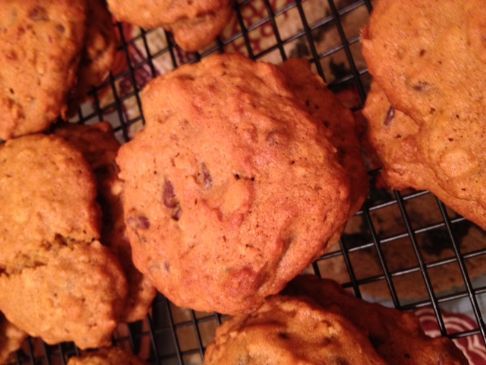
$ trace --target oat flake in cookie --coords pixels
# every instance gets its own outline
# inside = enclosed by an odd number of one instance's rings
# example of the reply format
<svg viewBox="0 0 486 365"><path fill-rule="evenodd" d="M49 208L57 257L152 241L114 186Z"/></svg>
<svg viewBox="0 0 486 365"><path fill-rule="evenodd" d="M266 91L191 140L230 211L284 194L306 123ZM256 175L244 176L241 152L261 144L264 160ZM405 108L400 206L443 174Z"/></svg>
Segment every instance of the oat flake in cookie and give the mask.
<svg viewBox="0 0 486 365"><path fill-rule="evenodd" d="M231 0L148 0L108 0L110 9L117 19L146 28L152 28L161 27L173 33L177 44L187 51L197 51L209 45L220 34L231 18Z"/></svg>
<svg viewBox="0 0 486 365"><path fill-rule="evenodd" d="M66 111L66 100L68 92L75 84L80 51L84 41L86 5L84 0L53 0L47 1L25 0L1 0L0 5L0 84L0 113L2 117L0 124L0 139L6 139L44 130L61 114Z"/></svg>
<svg viewBox="0 0 486 365"><path fill-rule="evenodd" d="M278 68L269 64L254 62L240 55L219 55L204 59L201 63L184 66L151 82L143 92L142 100L147 127L120 150L117 160L123 185L124 211L136 266L151 279L154 285L177 305L203 311L215 311L231 314L253 310L267 296L278 292L326 248L327 241L340 229L348 216L350 206L349 179L338 162L336 150L327 137L323 126L311 117L294 98Z"/></svg>
<svg viewBox="0 0 486 365"><path fill-rule="evenodd" d="M96 347L109 344L126 296L126 280L117 259L99 243L99 211L96 201L96 190L93 176L87 163L79 152L58 136L32 135L10 140L0 147L0 260L0 309L8 320L31 336L40 337L49 344L73 340L79 348Z"/></svg>

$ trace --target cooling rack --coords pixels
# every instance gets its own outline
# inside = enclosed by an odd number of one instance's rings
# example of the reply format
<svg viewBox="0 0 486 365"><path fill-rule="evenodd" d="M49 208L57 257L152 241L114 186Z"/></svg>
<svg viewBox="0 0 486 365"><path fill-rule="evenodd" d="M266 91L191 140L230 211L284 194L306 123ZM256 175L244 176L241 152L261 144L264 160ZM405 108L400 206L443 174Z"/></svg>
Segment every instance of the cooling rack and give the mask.
<svg viewBox="0 0 486 365"><path fill-rule="evenodd" d="M472 353L485 351L486 328L483 315L486 307L486 238L482 231L447 208L429 192L394 192L374 187L362 210L351 219L341 240L306 270L321 276L332 277L359 297L404 310L415 310L428 334L448 336ZM292 57L305 57L311 62L315 71L324 78L345 104L355 110L359 121L359 110L363 107L370 80L359 46L359 29L366 23L373 4L367 0L308 0L304 1L274 0L234 1L235 17L223 34L215 43L200 53L187 54L176 46L171 35L160 29L147 31L116 22L119 44L115 66L108 80L91 91L89 101L80 107L72 122L88 124L107 119L114 127L120 141L128 141L144 125L139 93L148 81L185 63L193 63L211 54L225 52L240 52L253 59L277 63ZM149 316L142 322L120 326L113 340L116 345L129 348L152 364L201 364L205 349L223 318L217 314L193 312L176 307L159 294ZM17 353L12 364L66 364L69 357L80 352L73 344L47 345L36 339L29 339L23 349ZM370 179L375 181L376 171L370 170Z"/></svg>

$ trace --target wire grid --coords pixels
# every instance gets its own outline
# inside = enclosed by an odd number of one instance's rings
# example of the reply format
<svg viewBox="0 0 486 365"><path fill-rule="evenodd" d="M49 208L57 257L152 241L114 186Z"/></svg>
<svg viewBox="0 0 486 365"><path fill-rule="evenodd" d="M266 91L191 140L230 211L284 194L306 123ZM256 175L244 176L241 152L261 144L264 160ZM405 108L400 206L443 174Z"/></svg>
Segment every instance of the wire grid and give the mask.
<svg viewBox="0 0 486 365"><path fill-rule="evenodd" d="M339 244L311 265L308 271L321 276L333 276L358 297L365 297L404 310L431 307L441 334L454 339L479 335L484 342L486 330L481 304L486 301L486 284L477 284L486 255L485 235L476 227L448 209L428 192L387 192L374 188L363 208L350 222ZM222 37L212 46L200 53L185 55L175 44L170 33L165 33L167 45L154 51L150 37L155 31L140 30L136 35L128 35L125 24L116 24L120 42L119 51L123 56L126 66L123 71L112 73L107 81L91 92L93 102L80 108L74 122L94 123L100 120L110 120L120 140L128 141L143 122L140 98L140 91L148 80L188 62L195 62L211 54L225 52L231 45L241 42L240 51L253 59L279 61L298 55L308 57L317 73L330 82L330 87L335 91L352 90L357 97L352 108L357 111L363 107L370 79L359 53L359 34L349 34L344 20L359 11L368 14L373 8L369 0L348 1L321 0L322 6L327 7L327 14L312 20L309 5L311 1L241 0L234 3L237 31L227 37ZM199 313L178 308L159 294L153 305L152 314L142 322L120 327L114 339L115 344L130 348L153 364L201 364L205 350L222 318L217 314ZM26 347L16 355L16 364L66 364L69 357L80 352L72 344L48 345L30 338ZM444 319L443 308L460 301L462 311L471 313L476 323L474 328L458 331L449 329ZM255 47L253 33L264 28L274 36L274 43L265 47ZM455 273L459 280L455 290L442 291L440 281L445 271ZM278 19L292 13L300 25L291 32L281 28L284 23ZM337 42L323 48L319 44L322 30L334 32ZM443 246L439 255L430 255L428 244L439 237ZM404 266L396 266L397 249L401 256L406 251L411 262ZM265 12L249 22L244 13L258 7ZM464 237L469 237L472 231L476 232L475 246L466 246ZM112 101L104 104L100 101L107 88L112 95ZM425 219L417 220L417 206L425 210ZM169 68L160 70L159 58L166 58ZM376 269L369 271L370 261L363 263L363 257L371 257ZM480 267L474 278L470 278L470 270ZM387 217L394 217L395 225L386 224ZM342 64L327 61L337 56ZM330 73L334 69L340 69L337 76ZM417 295L411 297L409 291L418 291ZM132 105L128 112L126 103Z"/></svg>

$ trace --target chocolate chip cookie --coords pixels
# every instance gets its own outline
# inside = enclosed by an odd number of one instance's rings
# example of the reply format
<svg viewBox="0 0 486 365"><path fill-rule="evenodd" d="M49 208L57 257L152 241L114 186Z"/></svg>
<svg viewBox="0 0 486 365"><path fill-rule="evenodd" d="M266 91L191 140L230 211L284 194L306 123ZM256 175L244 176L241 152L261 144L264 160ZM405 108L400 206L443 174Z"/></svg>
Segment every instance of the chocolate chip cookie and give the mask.
<svg viewBox="0 0 486 365"><path fill-rule="evenodd" d="M214 342L206 350L204 365L285 365L304 364L308 365L329 364L385 364L384 360L378 355L366 337L350 322L342 316L323 309L304 299L278 296L268 299L257 311L245 316L238 316L227 321L218 328Z"/></svg>
<svg viewBox="0 0 486 365"><path fill-rule="evenodd" d="M155 290L148 280L134 267L130 245L126 236L126 228L123 217L120 182L117 177L118 169L114 161L120 145L115 138L111 127L106 121L92 125L73 124L64 126L56 131L55 134L62 137L82 153L94 172L98 191L98 198L103 214L103 225L101 233L101 241L115 253L123 267L128 285L127 301L119 321L130 322L141 320L145 317L156 294Z"/></svg>
<svg viewBox="0 0 486 365"><path fill-rule="evenodd" d="M10 140L0 147L0 248L0 309L8 320L32 336L39 336L46 342L52 344L64 341L74 341L80 348L95 347L108 344L122 309L126 294L126 280L117 259L97 241L99 237L99 211L96 201L96 190L94 178L87 163L81 154L61 138L53 136L33 135Z"/></svg>
<svg viewBox="0 0 486 365"><path fill-rule="evenodd" d="M350 206L349 178L339 163L336 149L329 140L324 126L309 115L288 88L285 77L276 66L252 61L242 56L229 54L209 57L197 64L184 66L169 74L153 80L141 95L147 127L120 150L117 160L123 185L124 212L136 267L151 279L156 288L178 305L202 311L215 311L234 314L254 309L269 295L277 293L294 277L326 249L327 241L341 229L349 214Z"/></svg>
<svg viewBox="0 0 486 365"><path fill-rule="evenodd" d="M71 357L68 362L68 365L143 365L144 363L142 360L135 356L131 353L125 350L118 347L113 347L111 348L105 348L79 356Z"/></svg>
<svg viewBox="0 0 486 365"><path fill-rule="evenodd" d="M139 0L108 0L111 12L120 20L146 28L151 28L162 27L167 30L173 32L177 44L187 51L196 51L201 49L210 44L222 31L229 21L232 13L230 0L201 0L197 1L187 0L157 0L153 1Z"/></svg>
<svg viewBox="0 0 486 365"><path fill-rule="evenodd" d="M385 359L387 364L406 365L434 365L438 364L459 365L466 365L467 361L462 354L455 346L450 339L442 337L432 339L426 336L421 329L418 320L414 314L399 311L363 301L346 292L334 280L320 279L312 275L305 275L294 279L286 290L286 294L294 296L304 296L310 298L321 307L334 313L341 314L351 321L354 325L366 334L378 353Z"/></svg>
<svg viewBox="0 0 486 365"><path fill-rule="evenodd" d="M480 0L466 1L449 0L438 2L379 0L375 6L369 25L363 32L363 52L371 73L393 108L411 118L407 125L417 131L415 140L417 164L425 164L431 175L425 178L427 184L438 186L429 188L438 195L451 195L450 204L459 206L459 211L485 228L486 204L486 129L483 116L486 105L486 75L483 71L486 65L486 45L483 40L486 33L486 9ZM393 138L397 146L401 144L401 134L396 134ZM398 125L397 119L390 110L390 122ZM409 185L405 178L401 185ZM389 119L382 119L383 123ZM400 160L394 162L400 164Z"/></svg>
<svg viewBox="0 0 486 365"><path fill-rule="evenodd" d="M66 101L68 92L75 85L80 53L84 43L86 6L85 1L55 0L41 2L34 0L5 0L0 3L0 67L0 113L2 117L0 124L0 139L6 139L44 130L61 114L66 111Z"/></svg>

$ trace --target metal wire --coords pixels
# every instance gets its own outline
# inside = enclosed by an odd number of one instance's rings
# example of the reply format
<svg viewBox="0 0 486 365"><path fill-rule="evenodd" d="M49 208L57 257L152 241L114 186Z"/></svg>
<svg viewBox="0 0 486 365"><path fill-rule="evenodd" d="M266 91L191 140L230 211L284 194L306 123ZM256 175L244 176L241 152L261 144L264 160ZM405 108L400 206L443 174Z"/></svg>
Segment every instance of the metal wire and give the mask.
<svg viewBox="0 0 486 365"><path fill-rule="evenodd" d="M363 289L368 285L382 283L388 288L392 305L407 310L432 306L441 332L451 338L460 338L480 334L484 342L486 330L483 314L478 298L486 292L486 286L475 286L468 273L467 263L486 255L486 242L478 249L465 253L461 251L460 241L455 237L458 225L469 224L459 217L450 218L444 206L438 202L442 220L415 228L406 204L428 197L430 193L422 192L403 194L394 193L384 200L371 197L357 214L365 223L363 228L366 232L361 239L351 245L345 236L336 250L327 253L313 264L313 270L317 275L325 274L319 265L338 259L342 260L347 279L343 281L343 286L352 288L357 296L363 295ZM116 24L120 40L120 50L124 55L127 67L125 71L111 75L107 81L92 91L93 105L89 110L79 109L76 121L80 123L89 123L109 117L120 137L126 141L131 137L130 129L133 124L144 119L139 94L143 86L137 83L137 75L146 72L151 79L159 74L156 64L158 58L168 56L173 69L185 62L194 62L213 53L222 52L229 46L242 41L242 52L257 61L277 51L282 61L290 57L286 47L296 42L304 42L308 47L307 56L321 76L329 82L330 76L323 65L323 61L343 51L349 68L346 73L331 81L331 88L354 87L360 100L355 107L360 109L365 101L367 86L363 81L367 76L367 68L359 66L351 47L359 42L359 35L347 35L343 19L359 9L372 10L370 0L343 1L327 0L330 12L321 18L311 22L306 11L306 1L242 0L233 3L238 31L225 39L219 39L214 45L201 53L190 55L183 59L171 35L166 33L168 46L159 50L151 50L149 39L153 31L141 30L139 34L129 37L123 24ZM152 314L143 324L129 326L130 334L127 340L136 352L141 350L147 342L150 354L149 362L153 364L194 364L201 363L206 344L211 338L215 328L223 319L220 315L204 314L177 309L159 295L154 304ZM39 351L30 339L27 351L18 352L15 364L65 364L70 356L78 353L78 349L68 344L53 346L42 344ZM458 300L469 301L477 323L476 328L448 334L441 306ZM453 249L453 255L426 262L416 237L445 229ZM464 289L449 293L437 293L429 275L430 270L457 263L464 282ZM426 287L426 297L407 303L402 302L401 293L396 290L394 280L420 272ZM396 269L389 266L386 250L407 238L412 246L417 259L415 264ZM392 234L380 233L373 220L373 215L391 208L399 210L404 230ZM371 250L376 254L381 272L364 275L359 274L353 256ZM250 33L268 25L273 33L276 43L264 49L255 49ZM276 19L292 11L298 14L302 27L291 34L283 33ZM334 27L341 42L322 50L318 48L316 35L320 30ZM262 3L265 13L251 24L246 23L244 12L257 3ZM115 102L101 106L100 95L107 86ZM135 97L135 111L130 116L123 105ZM141 41L144 55L134 56L132 51L136 43ZM181 337L180 331L192 330L193 337L191 341ZM119 83L129 81L129 91L120 92Z"/></svg>

